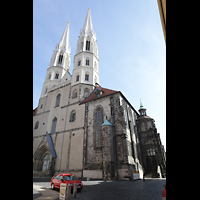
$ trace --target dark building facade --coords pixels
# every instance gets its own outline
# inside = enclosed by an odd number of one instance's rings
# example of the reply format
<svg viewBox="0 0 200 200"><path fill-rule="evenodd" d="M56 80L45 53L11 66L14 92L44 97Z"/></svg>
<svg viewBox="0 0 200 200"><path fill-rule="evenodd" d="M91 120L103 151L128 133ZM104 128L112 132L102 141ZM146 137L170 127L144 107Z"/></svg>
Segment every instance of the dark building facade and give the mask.
<svg viewBox="0 0 200 200"><path fill-rule="evenodd" d="M147 115L146 110L143 106L141 102L140 105L139 112L140 114L136 121L137 125L139 139L140 147L140 159L142 163L144 174L145 172L145 177L156 178L160 177L161 178L167 177L166 176L166 155L164 149L164 147L161 142L160 135L157 131L155 124L155 120Z"/></svg>

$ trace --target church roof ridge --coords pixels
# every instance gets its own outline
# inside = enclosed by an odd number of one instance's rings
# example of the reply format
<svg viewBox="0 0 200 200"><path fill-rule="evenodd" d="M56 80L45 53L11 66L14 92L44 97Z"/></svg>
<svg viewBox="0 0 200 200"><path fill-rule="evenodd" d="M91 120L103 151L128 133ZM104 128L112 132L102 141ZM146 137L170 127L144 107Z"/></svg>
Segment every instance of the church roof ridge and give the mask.
<svg viewBox="0 0 200 200"><path fill-rule="evenodd" d="M94 93L97 88L101 90L103 95L97 99L102 98L116 93L121 92L119 91L113 90L105 88L104 88L99 85L98 86L96 85L94 89L87 98L86 98L82 101L79 103L81 104L91 101L95 100L98 98L95 98L95 93Z"/></svg>

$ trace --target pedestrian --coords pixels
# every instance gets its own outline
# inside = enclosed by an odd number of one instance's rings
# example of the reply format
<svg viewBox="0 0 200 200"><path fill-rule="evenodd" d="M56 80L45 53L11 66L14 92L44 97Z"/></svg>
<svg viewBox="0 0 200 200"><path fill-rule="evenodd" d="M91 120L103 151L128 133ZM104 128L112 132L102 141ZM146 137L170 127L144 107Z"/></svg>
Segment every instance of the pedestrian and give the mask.
<svg viewBox="0 0 200 200"><path fill-rule="evenodd" d="M145 182L145 171L143 174L143 182Z"/></svg>

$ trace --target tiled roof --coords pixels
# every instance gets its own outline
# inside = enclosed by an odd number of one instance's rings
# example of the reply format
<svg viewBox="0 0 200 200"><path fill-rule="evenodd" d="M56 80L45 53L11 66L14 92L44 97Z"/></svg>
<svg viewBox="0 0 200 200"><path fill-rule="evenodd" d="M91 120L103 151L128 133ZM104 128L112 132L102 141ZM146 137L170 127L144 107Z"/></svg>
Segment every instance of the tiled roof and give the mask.
<svg viewBox="0 0 200 200"><path fill-rule="evenodd" d="M115 93L121 92L119 91L111 90L106 88L102 88L102 87L98 85L98 86L95 87L95 88L90 94L88 98L86 98L82 101L81 101L80 105L81 104L91 101L105 97ZM99 98L95 98L95 91L98 87L102 92L102 94Z"/></svg>
<svg viewBox="0 0 200 200"><path fill-rule="evenodd" d="M33 108L33 116L36 114L37 110L38 107L37 106L34 110Z"/></svg>

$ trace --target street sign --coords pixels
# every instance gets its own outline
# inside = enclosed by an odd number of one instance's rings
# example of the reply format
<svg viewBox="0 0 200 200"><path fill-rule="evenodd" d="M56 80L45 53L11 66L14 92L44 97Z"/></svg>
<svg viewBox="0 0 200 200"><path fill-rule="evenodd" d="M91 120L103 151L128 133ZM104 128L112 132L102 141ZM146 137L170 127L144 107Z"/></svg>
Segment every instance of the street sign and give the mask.
<svg viewBox="0 0 200 200"><path fill-rule="evenodd" d="M65 183L61 183L60 186L60 192L59 199L61 200L65 200L66 192L66 184Z"/></svg>
<svg viewBox="0 0 200 200"><path fill-rule="evenodd" d="M140 179L140 176L139 171L134 171L133 174L133 179L135 180Z"/></svg>

